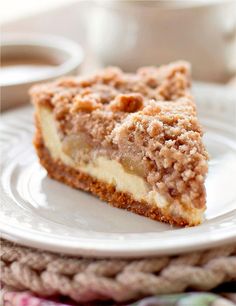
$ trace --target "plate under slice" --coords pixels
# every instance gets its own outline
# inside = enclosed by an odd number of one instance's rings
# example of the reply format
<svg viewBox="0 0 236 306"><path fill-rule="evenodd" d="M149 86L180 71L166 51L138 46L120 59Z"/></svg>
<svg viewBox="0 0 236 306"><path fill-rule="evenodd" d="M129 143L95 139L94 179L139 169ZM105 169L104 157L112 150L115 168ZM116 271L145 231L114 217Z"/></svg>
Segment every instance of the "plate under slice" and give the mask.
<svg viewBox="0 0 236 306"><path fill-rule="evenodd" d="M39 164L32 145L33 125L33 109L28 106L2 115L0 126L1 166L0 187L1 196L0 229L3 237L22 244L47 250L71 254L102 257L106 256L115 257L134 257L173 254L202 249L236 241L236 195L235 191L236 171L236 92L219 87L198 84L195 88L197 98L200 119L206 131L204 141L211 156L209 174L206 181L207 195L207 209L204 224L191 228L176 228L110 206L89 194L66 186L48 178L46 172ZM217 93L217 100L213 97Z"/></svg>

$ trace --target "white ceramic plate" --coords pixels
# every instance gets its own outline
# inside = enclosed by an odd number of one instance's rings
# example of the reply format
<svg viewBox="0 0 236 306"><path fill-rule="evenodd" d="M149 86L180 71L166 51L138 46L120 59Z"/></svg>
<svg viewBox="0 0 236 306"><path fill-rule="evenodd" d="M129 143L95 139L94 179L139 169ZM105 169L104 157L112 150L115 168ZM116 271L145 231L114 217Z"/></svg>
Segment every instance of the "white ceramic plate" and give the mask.
<svg viewBox="0 0 236 306"><path fill-rule="evenodd" d="M173 254L209 247L236 240L236 91L206 84L197 84L194 91L198 102L199 116L206 130L204 140L211 156L209 173L206 183L208 201L204 224L191 228L174 228L168 225L153 221L126 211L111 207L98 199L84 192L73 189L48 178L46 172L39 164L31 143L33 131L32 116L33 111L31 107L25 107L2 115L0 136L2 153L1 158L1 202L0 227L3 237L26 245L71 254L79 254L91 256L120 256L125 257Z"/></svg>

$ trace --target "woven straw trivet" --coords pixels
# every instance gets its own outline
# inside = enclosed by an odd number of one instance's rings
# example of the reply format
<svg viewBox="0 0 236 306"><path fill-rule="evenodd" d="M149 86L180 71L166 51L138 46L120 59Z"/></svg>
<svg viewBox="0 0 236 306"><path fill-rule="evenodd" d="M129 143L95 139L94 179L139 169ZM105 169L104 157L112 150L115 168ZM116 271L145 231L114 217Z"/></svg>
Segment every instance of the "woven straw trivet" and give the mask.
<svg viewBox="0 0 236 306"><path fill-rule="evenodd" d="M1 280L4 285L10 286L16 290L29 290L37 294L48 297L58 295L66 296L78 302L94 301L98 299L105 300L111 300L122 302L150 295L159 294L165 294L183 292L188 289L208 291L221 284L228 281L236 280L236 243L209 250L176 256L165 256L152 258L138 259L102 259L78 257L74 257L42 251L14 244L5 240L1 240Z"/></svg>

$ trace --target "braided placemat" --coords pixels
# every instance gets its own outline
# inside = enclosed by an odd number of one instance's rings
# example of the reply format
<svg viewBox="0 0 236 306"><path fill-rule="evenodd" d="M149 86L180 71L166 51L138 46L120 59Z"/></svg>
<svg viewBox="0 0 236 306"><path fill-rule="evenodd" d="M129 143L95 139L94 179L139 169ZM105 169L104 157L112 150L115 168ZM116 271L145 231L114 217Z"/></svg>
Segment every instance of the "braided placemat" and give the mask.
<svg viewBox="0 0 236 306"><path fill-rule="evenodd" d="M105 300L126 301L156 294L165 294L183 292L187 289L203 290L207 291L227 281L236 280L236 243L209 250L176 256L166 256L142 259L101 259L78 257L73 257L34 249L17 245L5 240L1 240L1 247L0 251L1 261L1 280L4 285L10 286L17 290L29 290L39 295L48 297L57 295L61 295L69 297L75 301L80 302L91 301L99 299Z"/></svg>

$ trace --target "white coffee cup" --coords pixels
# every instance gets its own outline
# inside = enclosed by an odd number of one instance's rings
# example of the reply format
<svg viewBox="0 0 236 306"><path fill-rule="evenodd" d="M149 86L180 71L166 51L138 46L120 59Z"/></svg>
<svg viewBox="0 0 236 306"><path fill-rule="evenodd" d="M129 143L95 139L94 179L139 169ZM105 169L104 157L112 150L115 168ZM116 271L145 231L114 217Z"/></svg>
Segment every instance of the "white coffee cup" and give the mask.
<svg viewBox="0 0 236 306"><path fill-rule="evenodd" d="M236 73L236 1L224 0L210 0L154 1L107 1L97 0L95 8L91 11L91 15L88 19L88 35L91 47L95 52L104 65L117 65L128 71L133 71L138 67L144 65L157 65L180 59L188 60L192 63L193 69L193 76L197 79L217 82L226 80L234 73Z"/></svg>

